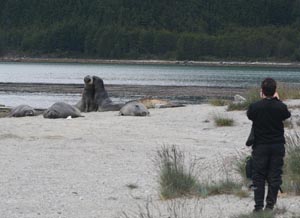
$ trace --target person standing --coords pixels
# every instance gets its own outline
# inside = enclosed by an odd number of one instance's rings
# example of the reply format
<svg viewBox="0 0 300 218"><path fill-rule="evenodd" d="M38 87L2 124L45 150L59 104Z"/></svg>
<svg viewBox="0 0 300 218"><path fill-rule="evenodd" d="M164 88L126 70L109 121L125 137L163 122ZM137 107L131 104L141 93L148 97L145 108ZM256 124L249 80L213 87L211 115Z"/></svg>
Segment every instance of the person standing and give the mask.
<svg viewBox="0 0 300 218"><path fill-rule="evenodd" d="M253 169L253 174L252 178L254 187L254 195L255 207L254 212L258 212L264 209L265 188L265 184L267 181L268 187L265 210L273 210L275 204L276 204L278 192L282 183L282 170L284 162L285 150L284 143L285 145L284 128L283 121L291 116L291 114L288 110L286 105L279 100L279 96L276 91L277 85L275 80L271 78L265 78L261 84L261 95L262 99L250 105L247 111L247 115L250 120L252 120L252 126L254 133L254 143L252 147Z"/></svg>

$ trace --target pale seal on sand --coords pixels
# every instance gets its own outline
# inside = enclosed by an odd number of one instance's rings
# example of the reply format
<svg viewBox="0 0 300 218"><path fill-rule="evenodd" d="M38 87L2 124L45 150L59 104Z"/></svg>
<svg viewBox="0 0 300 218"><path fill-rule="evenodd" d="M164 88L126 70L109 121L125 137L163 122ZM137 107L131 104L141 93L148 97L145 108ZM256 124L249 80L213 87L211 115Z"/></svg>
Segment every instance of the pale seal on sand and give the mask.
<svg viewBox="0 0 300 218"><path fill-rule="evenodd" d="M20 105L18 106L13 108L9 114L8 116L11 117L18 117L33 116L37 115L37 113L34 108L28 105Z"/></svg>
<svg viewBox="0 0 300 218"><path fill-rule="evenodd" d="M145 106L145 105L139 102L135 101L129 101L131 102L127 102L120 110L120 112L119 114L123 116L146 116L150 114L148 110Z"/></svg>
<svg viewBox="0 0 300 218"><path fill-rule="evenodd" d="M95 89L95 94L94 99L95 103L97 106L97 111L116 111L120 110L123 105L124 107L124 104L114 104L110 98L109 97L107 92L104 87L104 83L102 79L96 76L93 76L93 82Z"/></svg>
<svg viewBox="0 0 300 218"><path fill-rule="evenodd" d="M234 102L232 103L237 104L241 104L246 102L247 101L246 98L243 97L243 96L236 94L234 97Z"/></svg>
<svg viewBox="0 0 300 218"><path fill-rule="evenodd" d="M88 75L84 77L84 89L83 91L81 100L75 105L81 112L88 112L95 111L97 110L97 106L94 99L95 95L95 87L93 83L93 77L89 75Z"/></svg>
<svg viewBox="0 0 300 218"><path fill-rule="evenodd" d="M43 113L44 118L56 119L57 118L66 118L70 116L73 118L79 117L83 117L80 113L79 109L73 106L63 102L58 102L54 104Z"/></svg>
<svg viewBox="0 0 300 218"><path fill-rule="evenodd" d="M162 108L179 107L183 107L186 105L175 103L173 103L167 100L160 99L149 97L148 98L144 98L137 100L139 102L145 105L147 109L152 108Z"/></svg>

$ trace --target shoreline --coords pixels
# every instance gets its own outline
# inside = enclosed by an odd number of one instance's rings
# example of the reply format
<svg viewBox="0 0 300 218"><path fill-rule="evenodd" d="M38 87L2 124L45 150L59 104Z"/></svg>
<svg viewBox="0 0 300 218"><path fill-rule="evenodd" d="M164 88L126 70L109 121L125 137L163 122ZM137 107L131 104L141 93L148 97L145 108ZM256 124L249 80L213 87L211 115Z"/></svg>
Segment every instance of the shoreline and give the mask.
<svg viewBox="0 0 300 218"><path fill-rule="evenodd" d="M33 63L69 63L92 64L119 64L142 65L169 65L188 66L192 66L215 67L264 67L287 68L300 68L300 62L278 62L256 61L190 61L186 60L182 61L176 60L121 60L112 59L114 60L99 59L95 59L87 58L88 59L80 58L42 58L20 57L1 57L0 62L10 62Z"/></svg>
<svg viewBox="0 0 300 218"><path fill-rule="evenodd" d="M148 85L124 85L106 84L105 87L110 97L114 98L125 99L137 99L150 97L174 101L174 102L190 104L197 104L202 103L206 100L216 98L229 99L233 99L234 95L238 94L241 95L245 94L248 88L231 87L187 86L170 86ZM63 84L41 83L4 83L0 82L0 93L44 93L48 95L55 94L81 94L83 90L83 84Z"/></svg>

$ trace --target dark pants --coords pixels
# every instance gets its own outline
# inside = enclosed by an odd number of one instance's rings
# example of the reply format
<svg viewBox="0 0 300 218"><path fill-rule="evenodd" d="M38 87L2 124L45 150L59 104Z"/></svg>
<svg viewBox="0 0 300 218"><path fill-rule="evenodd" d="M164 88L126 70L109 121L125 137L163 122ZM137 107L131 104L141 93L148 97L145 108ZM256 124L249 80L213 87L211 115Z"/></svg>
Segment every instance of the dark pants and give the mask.
<svg viewBox="0 0 300 218"><path fill-rule="evenodd" d="M284 144L260 144L254 146L252 151L253 163L253 184L255 188L254 192L255 208L256 210L263 209L264 205L265 189L265 183L268 182L268 191L266 201L266 208L273 209L274 206L277 200L277 197L280 186L282 183L282 168L284 163L283 160L285 153L285 149Z"/></svg>

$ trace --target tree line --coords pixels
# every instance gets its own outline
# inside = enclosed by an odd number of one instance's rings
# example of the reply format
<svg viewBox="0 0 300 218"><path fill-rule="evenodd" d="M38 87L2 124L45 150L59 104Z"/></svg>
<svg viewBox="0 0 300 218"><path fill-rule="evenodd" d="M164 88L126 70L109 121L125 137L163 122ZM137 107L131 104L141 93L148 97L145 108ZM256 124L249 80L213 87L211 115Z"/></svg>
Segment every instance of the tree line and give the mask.
<svg viewBox="0 0 300 218"><path fill-rule="evenodd" d="M58 57L66 57L70 56L85 57L126 59L130 58L139 59L158 58L163 59L196 60L232 59L239 60L281 60L300 61L300 0L146 0L140 1L130 0L0 0L0 53L4 55L12 53L36 56L45 55L52 55Z"/></svg>

